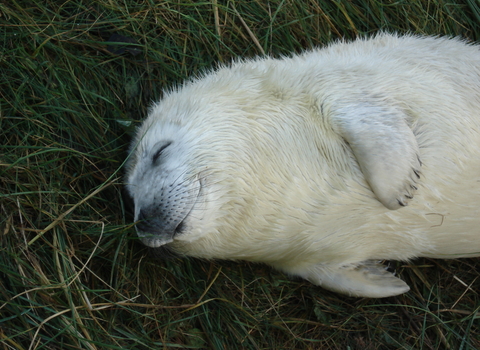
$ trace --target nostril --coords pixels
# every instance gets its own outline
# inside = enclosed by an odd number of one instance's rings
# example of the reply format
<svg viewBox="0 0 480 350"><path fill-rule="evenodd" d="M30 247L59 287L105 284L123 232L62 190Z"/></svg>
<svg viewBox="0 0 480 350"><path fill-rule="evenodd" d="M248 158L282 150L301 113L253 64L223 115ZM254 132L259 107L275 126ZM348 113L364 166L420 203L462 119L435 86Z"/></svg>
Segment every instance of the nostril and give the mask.
<svg viewBox="0 0 480 350"><path fill-rule="evenodd" d="M152 209L147 207L139 210L136 217L136 222L135 226L138 234L141 235L149 234L154 235L166 235L172 237L177 234L180 234L185 229L183 221L179 220L176 217L166 216L156 208Z"/></svg>
<svg viewBox="0 0 480 350"><path fill-rule="evenodd" d="M136 228L140 230L141 231L147 232L147 231L151 230L152 226L151 222L149 222L148 217L144 210L141 209L137 217L137 219Z"/></svg>
<svg viewBox="0 0 480 350"><path fill-rule="evenodd" d="M148 232L150 227L149 225L142 221L141 221L137 223L136 224L136 229L139 231L144 232Z"/></svg>
<svg viewBox="0 0 480 350"><path fill-rule="evenodd" d="M137 219L137 221L143 221L147 218L146 217L145 213L143 209L140 209Z"/></svg>

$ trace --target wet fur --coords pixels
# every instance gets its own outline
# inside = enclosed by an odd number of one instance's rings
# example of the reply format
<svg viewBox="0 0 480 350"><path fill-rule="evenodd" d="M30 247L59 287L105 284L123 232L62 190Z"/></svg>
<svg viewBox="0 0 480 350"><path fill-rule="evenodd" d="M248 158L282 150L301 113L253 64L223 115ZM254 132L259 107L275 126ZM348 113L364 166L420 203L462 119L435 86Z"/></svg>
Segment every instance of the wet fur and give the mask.
<svg viewBox="0 0 480 350"><path fill-rule="evenodd" d="M172 204L180 212L169 227L182 223L180 232L162 227L149 233L139 230L139 234L148 246L167 246L177 253L201 258L240 259L266 263L291 274L301 276L327 288L351 295L368 296L388 296L409 290L402 284L381 292L382 282L390 278L369 262L384 259L408 260L417 257L450 258L480 256L480 50L455 39L382 34L350 43L338 42L325 48L282 59L262 58L237 62L209 73L165 94L164 98L152 107L148 116L134 138L127 168L127 187L134 200L136 221L142 208L151 212L150 217L140 221L163 225L154 215L167 199L159 195L170 183L180 184L183 200ZM359 277L359 285L373 281L371 286L357 289L349 283ZM159 142L172 142L154 160Z"/></svg>

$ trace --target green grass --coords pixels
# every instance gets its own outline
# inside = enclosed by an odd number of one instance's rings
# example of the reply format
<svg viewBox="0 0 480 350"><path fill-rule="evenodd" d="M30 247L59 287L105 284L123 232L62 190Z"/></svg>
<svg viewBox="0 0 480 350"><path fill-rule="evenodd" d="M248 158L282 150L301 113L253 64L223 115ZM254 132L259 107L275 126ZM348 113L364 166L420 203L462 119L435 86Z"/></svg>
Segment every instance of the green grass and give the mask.
<svg viewBox="0 0 480 350"><path fill-rule="evenodd" d="M130 129L143 119L151 102L161 97L161 90L232 58L269 54L277 56L324 44L340 37L350 38L382 30L417 33L459 35L472 40L480 40L480 4L475 0L429 1L312 1L300 0L198 1L170 0L106 1L6 1L0 3L0 312L0 349L462 349L480 349L480 259L450 261L418 260L410 264L395 264L397 271L413 290L402 296L384 299L348 298L287 277L262 265L227 262L208 262L191 259L158 260L137 241L128 204L123 202L122 166L127 154Z"/></svg>

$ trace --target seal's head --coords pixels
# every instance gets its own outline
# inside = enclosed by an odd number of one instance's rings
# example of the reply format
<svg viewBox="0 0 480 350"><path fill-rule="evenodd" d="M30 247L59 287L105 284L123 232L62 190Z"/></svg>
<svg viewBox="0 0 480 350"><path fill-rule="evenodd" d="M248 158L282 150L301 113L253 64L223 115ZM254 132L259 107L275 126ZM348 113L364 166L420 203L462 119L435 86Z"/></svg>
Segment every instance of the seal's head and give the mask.
<svg viewBox="0 0 480 350"><path fill-rule="evenodd" d="M247 154L240 149L245 140L235 140L235 133L245 132L245 128L236 127L234 123L225 119L238 117L227 113L219 113L217 104L205 102L213 96L204 92L196 86L184 86L182 90L167 93L163 100L152 107L148 117L138 129L131 145L130 156L127 164L126 187L134 202L134 215L137 233L143 243L149 247L156 248L167 245L176 247L175 251L195 256L190 250L178 249L211 232L215 232L219 223L216 219L225 212L224 203L237 197L227 195L228 189L232 189L232 185L225 186L225 182L238 181L238 170ZM229 221L221 220L223 224Z"/></svg>
<svg viewBox="0 0 480 350"><path fill-rule="evenodd" d="M201 172L189 169L189 162L185 160L185 154L190 154L192 146L189 142L188 137L179 125L156 121L144 124L138 133L136 141L132 146L135 148L131 156L127 181L127 188L134 201L135 208L134 212L137 234L145 245L156 248L171 242L182 235L191 224L192 217L196 216L202 205L202 183Z"/></svg>

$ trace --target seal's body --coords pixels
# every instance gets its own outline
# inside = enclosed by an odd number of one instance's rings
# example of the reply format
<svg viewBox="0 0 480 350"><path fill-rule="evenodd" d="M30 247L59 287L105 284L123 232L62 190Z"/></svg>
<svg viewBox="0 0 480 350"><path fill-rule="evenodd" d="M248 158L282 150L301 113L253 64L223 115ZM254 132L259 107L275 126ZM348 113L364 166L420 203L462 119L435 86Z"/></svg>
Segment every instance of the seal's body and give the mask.
<svg viewBox="0 0 480 350"><path fill-rule="evenodd" d="M178 253L201 258L240 259L264 263L332 290L356 296L382 297L403 293L409 289L405 283L384 270L376 261L384 259L408 260L417 257L447 258L480 256L480 49L453 39L382 34L372 38L336 44L284 59L263 58L239 62L221 68L168 93L153 108L134 138L127 173L127 187L134 200L138 235L145 244L152 247L167 246Z"/></svg>

